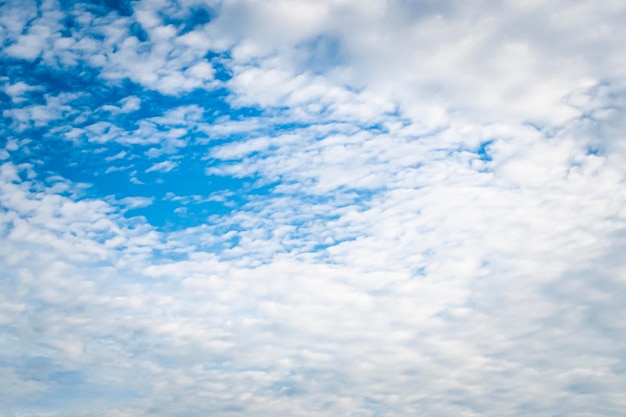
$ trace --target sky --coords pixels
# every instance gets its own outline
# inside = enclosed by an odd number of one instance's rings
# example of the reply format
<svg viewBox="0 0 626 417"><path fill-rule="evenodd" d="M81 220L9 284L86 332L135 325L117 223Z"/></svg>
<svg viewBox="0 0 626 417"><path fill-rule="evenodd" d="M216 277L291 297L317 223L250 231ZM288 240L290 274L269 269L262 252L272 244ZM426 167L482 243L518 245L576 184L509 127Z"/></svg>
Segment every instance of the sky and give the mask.
<svg viewBox="0 0 626 417"><path fill-rule="evenodd" d="M503 417L621 417L626 407L626 109L626 2L619 0L5 0L0 5L0 417L276 417Z"/></svg>

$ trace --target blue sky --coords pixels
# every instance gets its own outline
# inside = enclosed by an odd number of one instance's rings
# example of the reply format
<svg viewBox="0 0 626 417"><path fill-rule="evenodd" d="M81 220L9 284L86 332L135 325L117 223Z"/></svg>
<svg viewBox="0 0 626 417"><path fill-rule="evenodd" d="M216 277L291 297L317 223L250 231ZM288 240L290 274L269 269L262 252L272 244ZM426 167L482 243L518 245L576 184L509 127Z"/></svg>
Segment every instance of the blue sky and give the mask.
<svg viewBox="0 0 626 417"><path fill-rule="evenodd" d="M626 408L624 239L626 228L625 145L626 5L609 1L517 1L291 0L25 1L2 2L0 15L0 415L11 417L327 416L378 417L620 416Z"/></svg>

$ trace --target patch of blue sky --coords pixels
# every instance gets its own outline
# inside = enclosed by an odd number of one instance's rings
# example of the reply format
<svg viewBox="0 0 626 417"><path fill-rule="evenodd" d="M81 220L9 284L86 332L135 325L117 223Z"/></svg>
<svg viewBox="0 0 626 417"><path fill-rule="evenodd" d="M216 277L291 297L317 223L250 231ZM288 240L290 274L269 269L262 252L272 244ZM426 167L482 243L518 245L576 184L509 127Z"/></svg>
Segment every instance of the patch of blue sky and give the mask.
<svg viewBox="0 0 626 417"><path fill-rule="evenodd" d="M38 62L33 62L6 60L1 61L5 70L0 73L9 77L12 82L21 81L33 86L37 87L37 89L29 93L29 100L40 100L47 95L55 95L66 92L81 93L82 95L90 93L92 94L97 93L97 99L100 101L105 101L109 99L108 94L112 92L111 88L99 80L99 74L98 70L88 67L77 66L68 70L64 70L42 65Z"/></svg>
<svg viewBox="0 0 626 417"><path fill-rule="evenodd" d="M232 57L230 51L217 52L213 51L209 51L205 56L205 59L210 62L214 70L214 79L223 82L227 81L232 79L232 70L228 67L227 63L232 60Z"/></svg>
<svg viewBox="0 0 626 417"><path fill-rule="evenodd" d="M161 199L157 199L149 206L129 210L124 214L129 217L142 216L152 225L158 227L164 231L168 231L205 224L211 215L223 215L230 212L230 208L221 203L213 202L206 202L189 205L182 205L178 203Z"/></svg>
<svg viewBox="0 0 626 417"><path fill-rule="evenodd" d="M479 157L480 160L485 161L492 161L492 158L489 153L489 147L494 141L495 140L490 140L481 143L476 153Z"/></svg>
<svg viewBox="0 0 626 417"><path fill-rule="evenodd" d="M79 65L68 69L60 69L42 65L38 62L29 62L21 60L4 59L0 61L0 77L7 77L12 83L23 82L37 88L28 93L28 101L22 102L21 106L14 103L11 105L21 107L34 104L43 104L47 95L54 96L63 93L77 93L76 104L86 103L93 112L102 105L115 104L120 100L130 96L140 96L142 103L141 108L131 114L116 115L116 122L135 121L142 118L159 116L164 110L191 104L201 104L205 111L205 121L209 121L222 115L228 114L232 117L258 115L261 111L250 108L232 108L226 100L228 93L224 88L209 91L198 89L180 96L165 96L157 92L146 89L126 79L114 84L101 79L97 69ZM1 94L3 104L8 105L11 99L5 94ZM122 128L130 126L122 124Z"/></svg>
<svg viewBox="0 0 626 417"><path fill-rule="evenodd" d="M154 202L148 206L135 208L126 211L125 215L129 217L138 215L143 216L154 226L169 229L190 227L204 223L209 216L217 214L225 214L244 203L251 190L246 186L250 182L237 178L213 176L207 177L204 173L201 161L185 161L179 168L167 173L149 173L141 176L140 185L129 182L128 173L122 170L88 178L86 172L92 167L98 167L94 162L85 161L80 167L57 169L66 177L90 182L92 186L87 192L90 197L107 196L115 196L118 200L129 196L154 198ZM181 197L198 196L200 201L192 200L186 203L166 198L172 192ZM212 195L221 191L233 192L226 201L211 200ZM145 161L134 166L141 165L146 166Z"/></svg>
<svg viewBox="0 0 626 417"><path fill-rule="evenodd" d="M114 12L122 16L131 16L133 12L132 1L130 0L93 0L89 1L79 0L60 0L59 3L62 10L71 11L78 7L94 14L97 16L104 16L112 12Z"/></svg>
<svg viewBox="0 0 626 417"><path fill-rule="evenodd" d="M71 108L63 118L49 121L42 126L32 125L13 132L10 118L5 117L3 131L6 140L27 138L32 141L24 148L10 155L16 164L38 162L40 171L50 176L58 175L75 182L88 183L92 185L86 192L86 197L99 198L112 195L120 199L127 196L155 197L154 204L128 211L127 215L143 215L152 225L183 228L200 224L210 215L225 214L231 208L245 203L246 197L254 193L251 180L204 174L206 167L220 162L202 159L212 146L243 139L244 135L232 135L222 138L210 138L184 119L171 121L164 117L169 110L200 104L201 118L193 122L211 124L224 117L235 120L261 116L262 110L253 108L232 108L227 101L227 92L222 89L210 91L196 90L182 96L164 96L157 92L145 89L127 80L115 86L98 79L98 73L77 68L64 71L24 61L5 61L0 74L15 83L19 81L38 87L21 103L11 103L10 96L2 95L1 104L4 109L25 108L34 104L45 105L47 97L68 93L75 94L66 104ZM169 150L159 158L147 158L146 153L151 146L157 153L163 151L161 143L120 143L113 137L103 144L96 143L100 138L82 135L70 140L64 135L74 130L87 129L102 121L126 134L132 134L140 128L142 122L150 122L156 131L165 134L174 127L186 130L182 136L182 148ZM184 206L163 198L169 191L181 196L190 194L202 196L205 201ZM111 112L128 97L140 97L140 103L132 112ZM164 158L174 160L177 166L169 172L150 171L150 166ZM216 201L207 201L215 192L235 191L226 204ZM130 182L132 172L136 172L137 182ZM105 125L103 133L109 133L110 128Z"/></svg>

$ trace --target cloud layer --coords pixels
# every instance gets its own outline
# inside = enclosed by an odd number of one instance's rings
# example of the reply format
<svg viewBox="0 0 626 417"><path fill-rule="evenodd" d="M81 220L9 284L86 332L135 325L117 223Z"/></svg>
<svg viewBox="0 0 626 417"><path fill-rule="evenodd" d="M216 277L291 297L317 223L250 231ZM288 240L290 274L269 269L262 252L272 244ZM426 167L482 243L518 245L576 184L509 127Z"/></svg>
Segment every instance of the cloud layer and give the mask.
<svg viewBox="0 0 626 417"><path fill-rule="evenodd" d="M626 407L625 310L623 306L626 202L624 129L625 63L620 40L625 38L626 7L617 1L482 2L377 0L365 1L177 1L44 2L6 2L0 9L0 104L2 112L0 151L0 414L8 416L313 416L619 416Z"/></svg>

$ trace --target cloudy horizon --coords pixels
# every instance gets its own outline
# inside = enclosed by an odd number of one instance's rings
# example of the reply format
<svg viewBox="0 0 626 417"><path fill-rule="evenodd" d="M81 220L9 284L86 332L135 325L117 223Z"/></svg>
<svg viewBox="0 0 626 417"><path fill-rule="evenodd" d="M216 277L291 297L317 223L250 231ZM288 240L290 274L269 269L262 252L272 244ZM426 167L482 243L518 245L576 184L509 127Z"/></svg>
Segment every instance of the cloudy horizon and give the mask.
<svg viewBox="0 0 626 417"><path fill-rule="evenodd" d="M626 408L626 180L626 52L626 3L612 0L471 1L389 0L104 0L98 1L10 0L0 4L0 104L2 112L0 151L0 415L10 417L270 416L429 417L621 416Z"/></svg>

